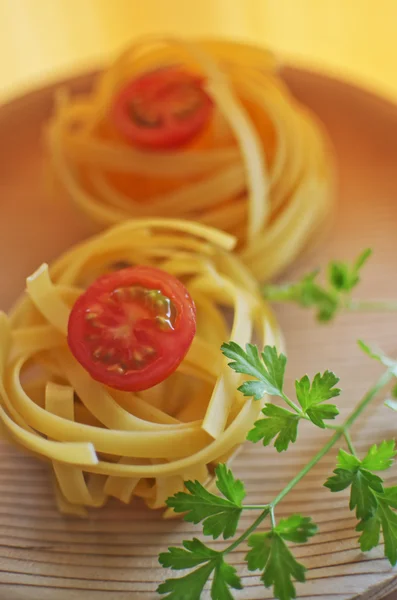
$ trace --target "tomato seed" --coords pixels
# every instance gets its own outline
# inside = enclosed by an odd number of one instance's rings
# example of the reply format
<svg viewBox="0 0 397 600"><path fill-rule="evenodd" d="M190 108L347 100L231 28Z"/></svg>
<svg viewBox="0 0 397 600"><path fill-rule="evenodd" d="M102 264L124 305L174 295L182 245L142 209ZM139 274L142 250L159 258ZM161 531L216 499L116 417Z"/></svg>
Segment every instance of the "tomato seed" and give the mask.
<svg viewBox="0 0 397 600"><path fill-rule="evenodd" d="M117 288L111 292L110 297L112 297L114 300L119 301L125 297L125 288Z"/></svg>
<svg viewBox="0 0 397 600"><path fill-rule="evenodd" d="M90 324L93 328L102 329L106 328L104 324L97 320L89 320Z"/></svg>
<svg viewBox="0 0 397 600"><path fill-rule="evenodd" d="M85 336L85 340L88 341L93 342L91 341L96 341L100 339L100 336L96 334L90 334Z"/></svg>
<svg viewBox="0 0 397 600"><path fill-rule="evenodd" d="M152 347L150 347L146 346L142 348L142 350L145 356L152 356L156 354L156 350Z"/></svg>
<svg viewBox="0 0 397 600"><path fill-rule="evenodd" d="M92 320L97 318L99 315L96 313L89 311L87 311L85 315L85 319L88 321L92 321Z"/></svg>
<svg viewBox="0 0 397 600"><path fill-rule="evenodd" d="M166 318L161 316L157 316L156 315L155 320L160 329L166 331L174 329L169 319Z"/></svg>
<svg viewBox="0 0 397 600"><path fill-rule="evenodd" d="M126 370L123 366L116 364L114 364L107 367L107 369L108 371L117 373L123 375L121 374L125 374Z"/></svg>
<svg viewBox="0 0 397 600"><path fill-rule="evenodd" d="M145 294L145 289L141 287L137 286L133 286L129 288L128 289L129 297L132 298L140 298L144 296Z"/></svg>
<svg viewBox="0 0 397 600"><path fill-rule="evenodd" d="M144 362L144 355L140 352L136 350L135 350L132 355L134 360L136 363L140 363Z"/></svg>

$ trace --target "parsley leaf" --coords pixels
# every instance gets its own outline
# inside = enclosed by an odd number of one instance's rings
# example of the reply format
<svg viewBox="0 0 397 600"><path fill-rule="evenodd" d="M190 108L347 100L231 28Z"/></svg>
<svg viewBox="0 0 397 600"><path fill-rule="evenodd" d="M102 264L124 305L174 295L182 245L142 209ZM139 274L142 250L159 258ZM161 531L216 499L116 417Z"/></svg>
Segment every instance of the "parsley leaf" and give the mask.
<svg viewBox="0 0 397 600"><path fill-rule="evenodd" d="M193 540L187 540L183 541L183 548L170 547L167 552L159 554L159 561L162 566L166 568L170 568L177 570L192 568L210 560L218 556L219 553L208 547L195 537Z"/></svg>
<svg viewBox="0 0 397 600"><path fill-rule="evenodd" d="M195 537L193 540L182 542L185 549L170 547L167 553L160 554L159 561L163 567L169 567L176 570L191 568L200 564L205 563L199 568L180 578L168 579L157 588L158 594L167 594L166 600L199 600L204 587L210 576L214 573L211 589L211 600L232 600L233 596L231 595L229 587L236 589L242 589L241 582L234 567L224 562L222 554L207 547Z"/></svg>
<svg viewBox="0 0 397 600"><path fill-rule="evenodd" d="M358 519L367 519L376 511L378 502L376 496L373 492L383 493L382 479L366 470L361 468L359 468L353 478L351 486L351 491L349 507L352 510L356 509L356 515Z"/></svg>
<svg viewBox="0 0 397 600"><path fill-rule="evenodd" d="M334 472L334 476L329 478L324 485L334 492L340 491L351 486L350 501L350 510L356 510L356 516L360 521L355 529L361 533L359 540L361 551L367 551L378 545L381 528L383 533L385 551L385 555L393 566L397 563L397 515L391 508L397 508L397 486L383 488L383 480L371 471L382 471L390 468L396 455L395 442L393 441L383 441L380 445L373 444L362 461L356 457L342 450L339 451L337 468Z"/></svg>
<svg viewBox="0 0 397 600"><path fill-rule="evenodd" d="M377 495L378 502L376 510L370 518L362 520L355 529L362 532L359 540L361 551L368 551L377 546L379 542L380 532L382 528L384 543L384 553L393 567L397 562L397 514L390 509L397 507L397 485L389 488L385 488L383 493Z"/></svg>
<svg viewBox="0 0 397 600"><path fill-rule="evenodd" d="M205 584L214 570L213 562L208 562L208 563L183 577L179 578L174 578L168 579L163 583L158 586L157 591L160 594L168 594L165 598L167 600L199 600Z"/></svg>
<svg viewBox="0 0 397 600"><path fill-rule="evenodd" d="M328 478L324 485L326 487L332 492L338 492L344 490L352 484L354 476L353 472L341 468L337 468L333 471L334 475Z"/></svg>
<svg viewBox="0 0 397 600"><path fill-rule="evenodd" d="M338 462L337 466L341 468L341 469L345 469L352 472L356 472L356 468L360 466L360 460L355 456L349 453L342 449L340 449L338 453Z"/></svg>
<svg viewBox="0 0 397 600"><path fill-rule="evenodd" d="M257 346L250 344L246 345L245 350L236 343L231 341L222 345L221 349L224 355L232 361L227 364L236 372L255 377L259 381L255 382L246 382L238 389L245 395L253 396L256 400L262 398L264 394L282 396L284 377L287 359L282 353L278 354L276 347L266 346L260 356Z"/></svg>
<svg viewBox="0 0 397 600"><path fill-rule="evenodd" d="M260 570L264 570L270 554L273 536L273 532L266 532L264 533L255 533L250 535L248 539L248 545L251 549L246 556L246 560L248 564L248 569L251 571Z"/></svg>
<svg viewBox="0 0 397 600"><path fill-rule="evenodd" d="M326 426L324 422L325 419L332 420L339 415L339 411L335 405L331 404L320 405L311 407L306 413L314 425L324 429Z"/></svg>
<svg viewBox="0 0 397 600"><path fill-rule="evenodd" d="M384 441L378 446L375 444L369 449L366 456L362 461L362 467L371 471L381 471L390 468L393 463L393 460L397 453L394 439L389 441Z"/></svg>
<svg viewBox="0 0 397 600"><path fill-rule="evenodd" d="M275 529L281 536L284 539L296 543L303 543L307 542L309 537L313 536L317 531L317 526L310 517L304 517L299 514L294 514L285 519L281 519L278 523Z"/></svg>
<svg viewBox="0 0 397 600"><path fill-rule="evenodd" d="M240 590L243 587L234 567L226 563L223 561L218 561L215 568L214 577L211 589L211 596L212 600L233 600L233 597L230 591L229 587Z"/></svg>
<svg viewBox="0 0 397 600"><path fill-rule="evenodd" d="M259 569L263 571L261 578L267 588L273 586L273 594L280 600L290 600L296 597L296 592L292 581L294 579L300 582L305 582L305 567L296 561L294 557L282 538L280 534L275 531L253 534L248 539L248 544L251 549L248 553L246 557L248 564L248 569L251 571Z"/></svg>
<svg viewBox="0 0 397 600"><path fill-rule="evenodd" d="M321 428L325 428L324 419L333 419L340 413L334 404L321 404L325 401L339 395L341 390L338 388L334 387L339 381L335 374L327 370L323 374L317 373L311 383L307 374L300 380L295 382L296 393L298 401L305 413L315 425Z"/></svg>
<svg viewBox="0 0 397 600"><path fill-rule="evenodd" d="M339 450L337 467L355 473L359 467L371 471L381 471L390 468L397 453L394 440L389 441L383 441L379 446L375 444L371 446L366 455L362 461L355 456L341 449Z"/></svg>
<svg viewBox="0 0 397 600"><path fill-rule="evenodd" d="M298 514L294 514L285 519L280 520L272 531L252 534L248 539L248 546L251 548L246 557L249 571L259 570L263 571L261 578L267 588L273 586L274 595L281 600L290 600L296 597L296 593L292 580L305 581L305 567L296 561L284 540L300 543L305 542L316 533L317 527L309 517L304 517Z"/></svg>
<svg viewBox="0 0 397 600"><path fill-rule="evenodd" d="M372 250L368 248L362 252L362 253L351 267L348 263L337 261L332 261L329 266L328 273L329 280L333 288L340 291L349 292L360 282L360 271L372 253Z"/></svg>
<svg viewBox="0 0 397 600"><path fill-rule="evenodd" d="M266 393L267 389L266 384L262 381L255 381L251 380L253 381L248 381L243 383L238 389L244 396L248 397L252 397L256 400L261 400Z"/></svg>
<svg viewBox="0 0 397 600"><path fill-rule="evenodd" d="M350 501L349 506L351 511L356 509L356 515L358 519L368 519L373 515L377 508L378 503L377 498L377 493L383 493L383 484L382 479L365 468L364 461L361 461L356 457L340 449L338 456L338 462L337 467L334 471L334 476L329 478L324 485L333 492L337 492L351 486ZM371 459L373 465L384 465L381 460L382 455L382 451L377 453L372 446L364 460L367 460L367 465L371 465Z"/></svg>
<svg viewBox="0 0 397 600"><path fill-rule="evenodd" d="M341 390L334 387L339 381L339 379L334 373L327 370L323 374L317 373L311 384L307 374L300 381L296 381L296 390L298 400L301 406L305 411L312 406L339 395Z"/></svg>
<svg viewBox="0 0 397 600"><path fill-rule="evenodd" d="M215 539L222 535L224 539L232 537L236 531L242 508L242 501L245 496L244 484L239 480L235 479L232 473L226 466L221 464L216 467L215 472L217 477L216 484L219 490L223 494L224 498L219 497L211 493L198 481L185 481L185 486L189 493L180 492L167 499L167 505L173 508L176 513L186 512L183 520L197 524L202 521L204 534L211 536Z"/></svg>
<svg viewBox="0 0 397 600"><path fill-rule="evenodd" d="M220 464L216 467L215 471L217 478L216 483L217 487L222 494L226 498L231 502L234 502L235 505L240 506L246 495L245 487L242 481L234 478L232 471L228 468L226 464Z"/></svg>
<svg viewBox="0 0 397 600"><path fill-rule="evenodd" d="M394 440L372 445L362 460L343 450L339 450L337 468L335 469L333 477L328 478L324 485L334 492L338 492L351 486L349 508L356 511L356 516L360 521L355 529L362 532L359 539L361 550L365 552L378 545L380 532L382 528L385 547L385 555L393 566L397 563L397 514L390 509L397 508L397 486L383 488L383 480L371 471L383 471L390 468L397 453Z"/></svg>
<svg viewBox="0 0 397 600"><path fill-rule="evenodd" d="M360 549L364 552L370 551L371 549L375 547L379 544L380 534L381 522L377 514L365 520L359 522L356 528L356 531L362 532L359 538Z"/></svg>
<svg viewBox="0 0 397 600"><path fill-rule="evenodd" d="M297 436L298 423L301 417L290 411L276 405L270 404L266 404L262 411L266 418L259 419L254 424L254 428L248 432L247 439L255 443L262 439L264 447L268 445L276 437L274 445L278 452L287 450L290 442L295 443Z"/></svg>
<svg viewBox="0 0 397 600"><path fill-rule="evenodd" d="M327 290L319 285L316 281L319 272L315 271L305 276L304 276L300 282L280 285L268 285L264 287L263 292L266 299L275 302L294 302L303 307L317 307L317 317L319 321L328 321L332 319L339 307L339 303L337 295L331 290Z"/></svg>
<svg viewBox="0 0 397 600"><path fill-rule="evenodd" d="M395 566L397 562L397 514L392 511L386 502L381 500L379 503L378 513L381 521L384 541L384 549L385 555L388 559L391 565Z"/></svg>
<svg viewBox="0 0 397 600"><path fill-rule="evenodd" d="M264 287L263 294L269 301L284 302L294 302L303 307L313 307L317 309L317 319L324 322L332 319L340 308L349 307L345 299L349 299L351 291L360 282L360 271L373 251L366 249L353 264L339 261L332 261L328 267L328 285L320 285L317 280L319 271L317 270L306 275L297 283L278 285L268 285Z"/></svg>
<svg viewBox="0 0 397 600"><path fill-rule="evenodd" d="M397 486L393 486L385 488L384 487L383 494L379 497L382 499L386 501L388 505L396 509L397 509Z"/></svg>

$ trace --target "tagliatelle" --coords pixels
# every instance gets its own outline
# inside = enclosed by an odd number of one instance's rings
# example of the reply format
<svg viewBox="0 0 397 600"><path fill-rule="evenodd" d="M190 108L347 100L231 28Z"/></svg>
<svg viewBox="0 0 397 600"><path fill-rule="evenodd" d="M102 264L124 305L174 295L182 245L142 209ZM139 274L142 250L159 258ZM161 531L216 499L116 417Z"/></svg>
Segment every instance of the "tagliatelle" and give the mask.
<svg viewBox="0 0 397 600"><path fill-rule="evenodd" d="M236 236L242 259L258 279L265 280L275 275L290 263L325 222L332 206L334 182L333 159L325 133L312 115L293 98L277 73L275 60L267 50L239 43L214 40L185 41L178 39L154 39L134 44L100 75L92 93L69 97L67 90L61 90L47 133L50 163L55 180L90 218L102 227L133 217L158 216L195 220L227 231ZM199 136L186 146L177 150L145 151L129 144L112 127L109 116L116 95L125 84L143 73L171 65L181 65L188 71L204 77L206 90L214 102L213 117Z"/></svg>
<svg viewBox="0 0 397 600"><path fill-rule="evenodd" d="M82 514L82 507L103 505L109 495L128 503L136 495L153 508L163 507L167 497L182 489L186 479L197 479L207 486L212 483L214 466L233 454L258 416L262 403L244 397L237 390L240 376L229 369L220 351L221 344L231 338L242 345L253 340L261 345L272 344L280 345L280 334L272 313L259 295L254 279L236 257L228 252L235 241L231 236L200 224L170 219L142 219L123 223L72 248L49 267L43 265L27 279L26 293L18 302L8 318L0 313L0 418L7 432L16 443L52 462L56 484L56 495L60 511ZM197 332L189 351L175 373L153 388L135 393L111 389L92 379L71 354L66 339L69 311L79 295L94 279L123 265L136 263L158 267L180 278L194 300L197 308Z"/></svg>

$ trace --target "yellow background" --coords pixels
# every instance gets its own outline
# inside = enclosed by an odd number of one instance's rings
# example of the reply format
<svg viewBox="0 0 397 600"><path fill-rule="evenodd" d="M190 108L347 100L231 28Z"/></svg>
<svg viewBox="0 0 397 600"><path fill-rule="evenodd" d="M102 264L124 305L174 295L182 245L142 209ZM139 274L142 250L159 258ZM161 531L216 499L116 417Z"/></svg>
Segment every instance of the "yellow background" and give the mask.
<svg viewBox="0 0 397 600"><path fill-rule="evenodd" d="M189 35L211 34L236 37L269 45L290 61L298 62L335 73L397 100L397 0L0 0L0 101L32 87L99 64L116 53L137 35L153 32L183 33Z"/></svg>

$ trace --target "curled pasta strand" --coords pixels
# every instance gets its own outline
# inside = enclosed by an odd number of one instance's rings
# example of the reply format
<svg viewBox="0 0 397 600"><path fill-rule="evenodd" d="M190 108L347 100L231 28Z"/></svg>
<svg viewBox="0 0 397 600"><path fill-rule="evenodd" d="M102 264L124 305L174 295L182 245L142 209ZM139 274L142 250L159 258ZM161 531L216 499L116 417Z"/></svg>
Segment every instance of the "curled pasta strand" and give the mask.
<svg viewBox="0 0 397 600"><path fill-rule="evenodd" d="M0 421L11 438L18 444L52 463L58 507L64 512L83 515L86 507L101 507L110 495L128 503L136 496L153 508L163 507L168 496L184 488L184 481L194 478L206 485L211 484L214 465L231 457L260 413L262 403L243 397L237 390L239 376L228 368L220 350L222 342L232 339L241 344L255 340L262 344L279 344L281 339L277 324L269 308L260 297L255 280L236 256L226 252L234 243L232 236L197 223L173 219L145 218L123 223L72 248L50 266L44 265L28 278L26 292L8 317L0 313ZM69 314L74 301L92 281L93 273L97 276L113 271L115 262L124 263L128 260L162 268L182 280L197 305L197 333L189 351L175 373L153 388L137 393L113 390L92 379L70 353L66 340ZM152 252L162 246L163 252Z"/></svg>

